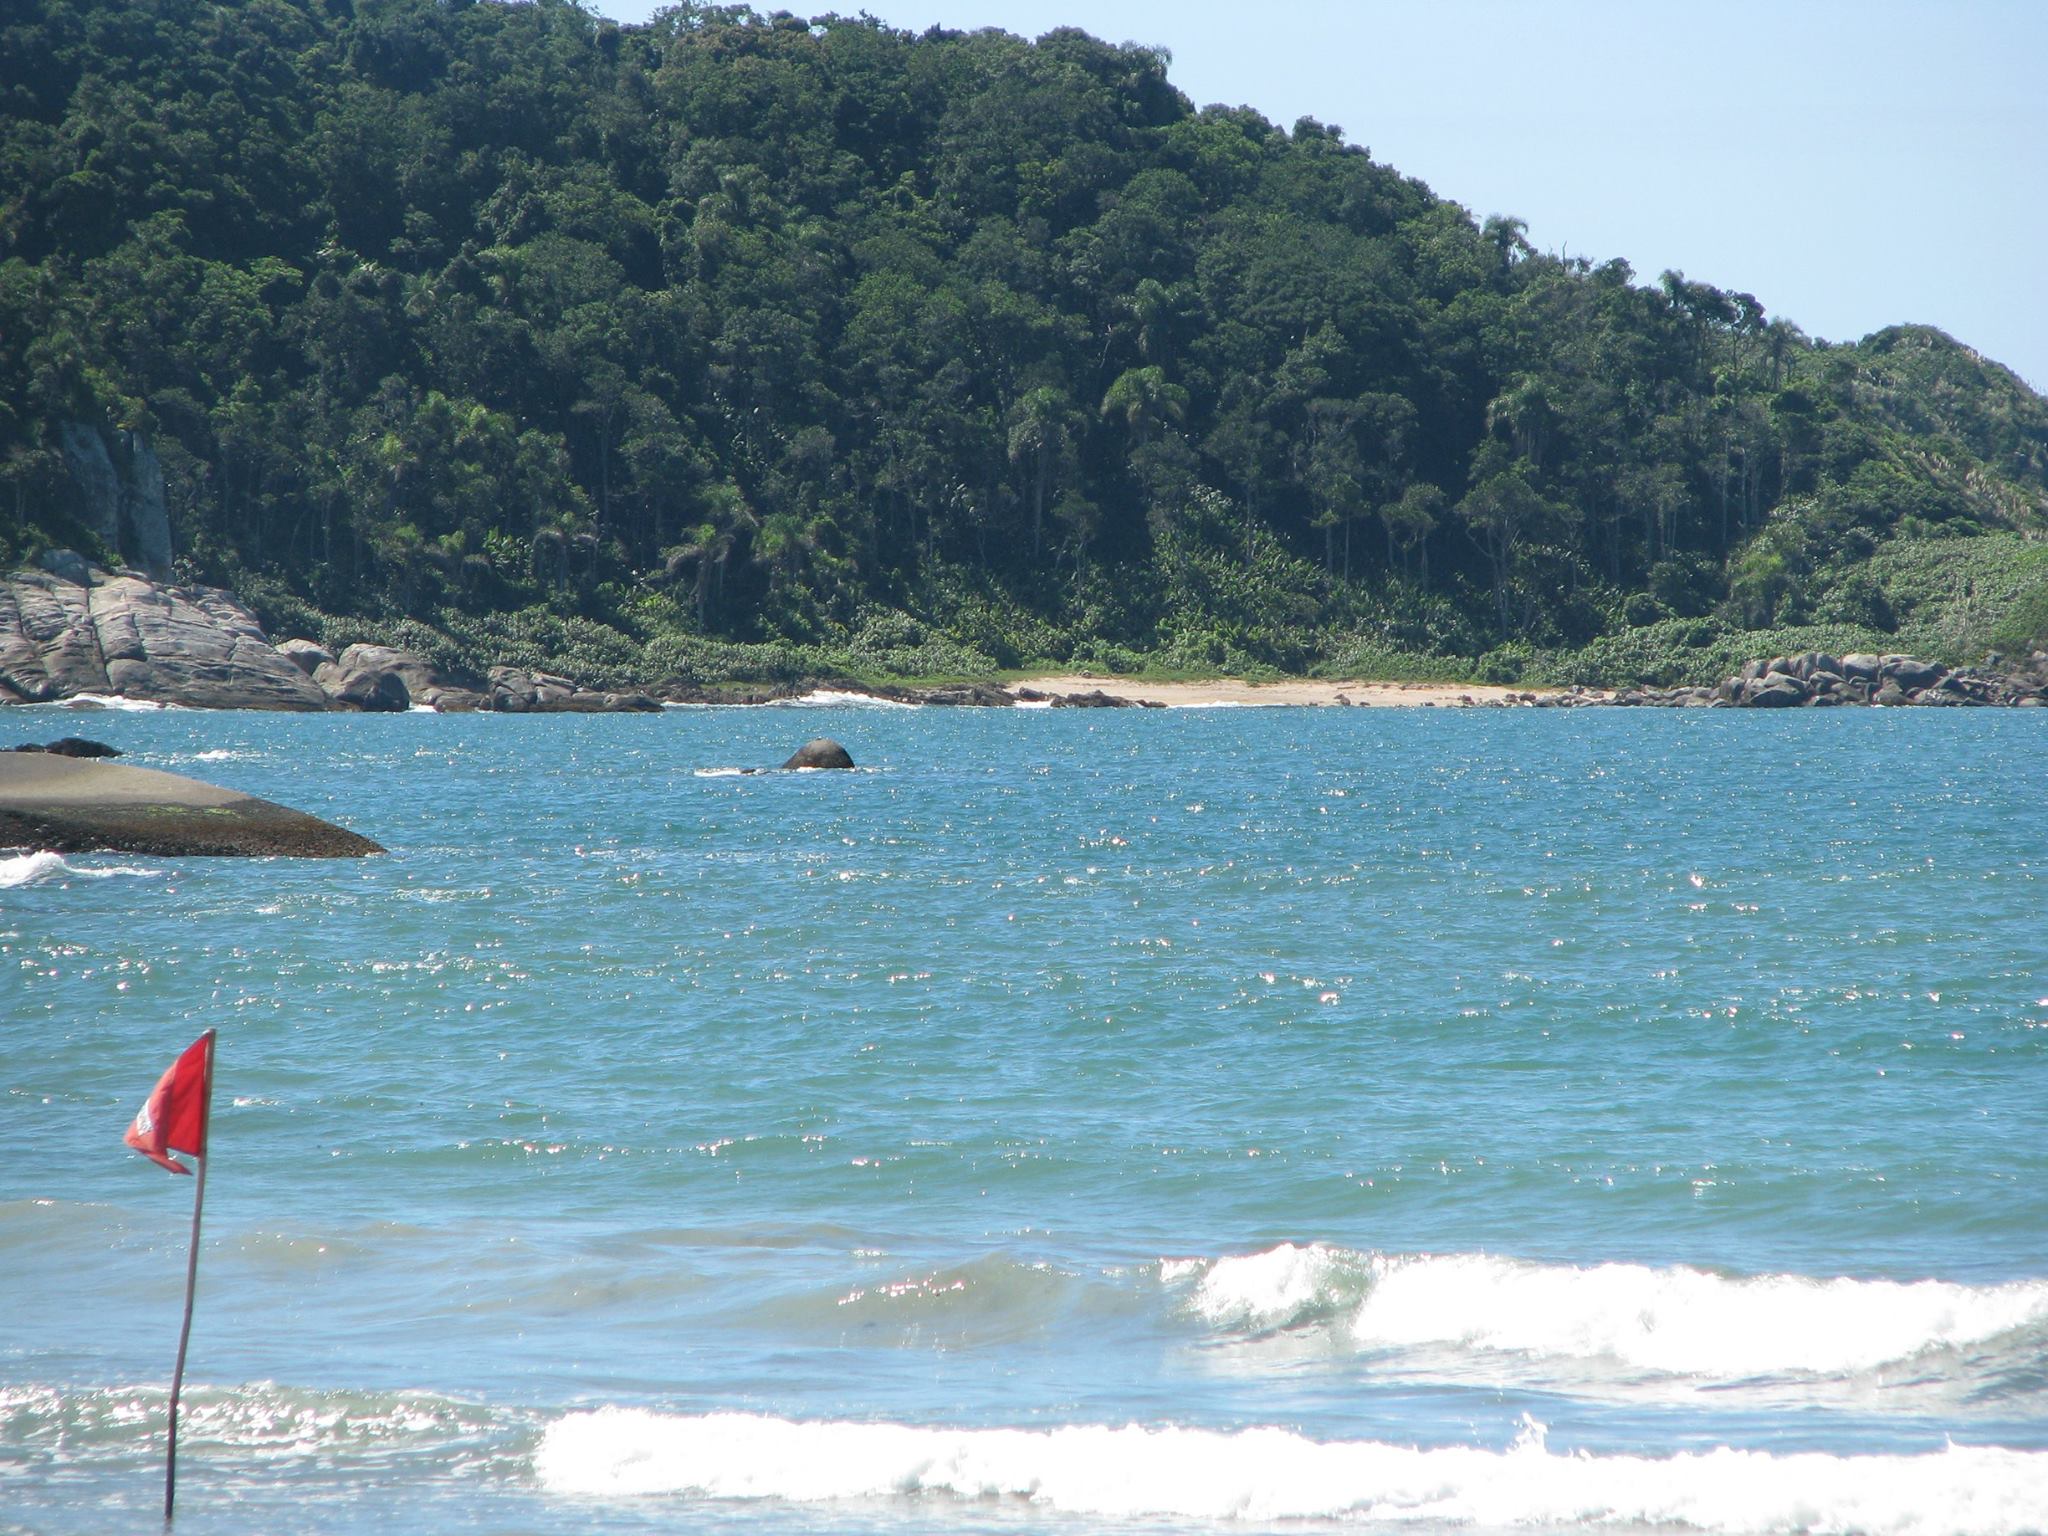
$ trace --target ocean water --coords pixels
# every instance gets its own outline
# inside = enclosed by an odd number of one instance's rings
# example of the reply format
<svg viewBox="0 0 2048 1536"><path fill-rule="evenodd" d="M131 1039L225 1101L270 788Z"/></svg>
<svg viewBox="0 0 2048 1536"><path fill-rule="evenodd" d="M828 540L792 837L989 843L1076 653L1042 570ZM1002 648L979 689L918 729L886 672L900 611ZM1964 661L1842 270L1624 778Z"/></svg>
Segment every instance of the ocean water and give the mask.
<svg viewBox="0 0 2048 1536"><path fill-rule="evenodd" d="M65 1534L158 1530L163 1432L192 1190L127 1151L119 1136L159 1072L205 1027L220 1030L215 1128L179 1464L180 1532L1203 1532L1244 1530L2009 1533L2048 1529L2048 724L2042 712L962 711L831 706L578 718L7 712L0 744L83 730L154 766L238 787L345 822L393 850L361 863L0 855L0 1531ZM844 741L859 772L743 775L819 733Z"/></svg>

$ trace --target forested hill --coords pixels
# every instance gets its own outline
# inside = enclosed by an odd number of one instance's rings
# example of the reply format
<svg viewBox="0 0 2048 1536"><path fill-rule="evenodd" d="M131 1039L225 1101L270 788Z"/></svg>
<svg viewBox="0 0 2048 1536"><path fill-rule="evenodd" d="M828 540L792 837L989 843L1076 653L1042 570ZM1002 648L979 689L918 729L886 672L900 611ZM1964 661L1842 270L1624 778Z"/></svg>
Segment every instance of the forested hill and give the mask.
<svg viewBox="0 0 2048 1536"><path fill-rule="evenodd" d="M1033 40L684 4L639 27L616 27L562 0L10 0L0 56L0 559L95 544L92 478L161 481L178 570L237 590L279 631L394 639L453 658L552 661L590 675L758 675L793 667L929 674L1055 663L1666 679L1795 642L1940 653L2048 641L2048 406L2006 370L1925 327L1823 345L1746 293L1532 250L1514 218L1476 220L1331 126L1193 104L1173 86L1166 54L1063 29Z"/></svg>

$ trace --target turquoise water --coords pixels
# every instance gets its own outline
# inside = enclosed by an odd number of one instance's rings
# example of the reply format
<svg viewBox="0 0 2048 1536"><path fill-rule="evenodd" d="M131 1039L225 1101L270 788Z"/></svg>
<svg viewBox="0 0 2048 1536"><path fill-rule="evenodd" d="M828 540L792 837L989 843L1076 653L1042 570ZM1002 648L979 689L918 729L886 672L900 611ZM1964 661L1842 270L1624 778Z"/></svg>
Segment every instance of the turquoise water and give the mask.
<svg viewBox="0 0 2048 1536"><path fill-rule="evenodd" d="M219 1028L218 1105L180 1464L180 1532L1042 1531L1238 1529L2017 1532L2048 1528L2048 728L2040 712L1010 711L762 707L624 718L7 713L5 743L85 730L159 766L295 804L378 838L390 856L342 863L0 855L0 1530L78 1533L154 1528L191 1189L124 1150L119 1135L159 1071L204 1027ZM861 772L741 776L820 733L845 742Z"/></svg>

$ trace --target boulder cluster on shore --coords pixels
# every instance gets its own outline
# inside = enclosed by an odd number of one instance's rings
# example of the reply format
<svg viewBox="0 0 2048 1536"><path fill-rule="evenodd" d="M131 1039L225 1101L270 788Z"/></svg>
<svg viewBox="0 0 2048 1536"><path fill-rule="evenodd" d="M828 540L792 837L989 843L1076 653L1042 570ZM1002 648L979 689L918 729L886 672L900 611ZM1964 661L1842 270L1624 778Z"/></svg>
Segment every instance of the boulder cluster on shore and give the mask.
<svg viewBox="0 0 2048 1536"><path fill-rule="evenodd" d="M336 655L310 639L287 639L273 646L251 610L221 589L161 583L136 570L103 571L69 551L54 551L33 568L0 581L0 705L107 696L196 707L252 709L535 713L656 712L666 703L749 704L776 702L825 690L898 702L944 706L1163 707L1158 701L1092 689L1064 692L973 682L926 687L871 686L847 679L817 678L770 686L699 685L681 679L630 692L587 688L565 677L511 665L492 666L484 677L452 675L415 653L384 645L353 643ZM1489 701L1504 706L1750 707L2048 705L2048 653L2037 651L2018 662L1993 654L1980 666L1955 668L1906 655L1810 653L1759 659L1713 686L1510 692Z"/></svg>
<svg viewBox="0 0 2048 1536"><path fill-rule="evenodd" d="M1953 668L1907 655L1854 653L1837 657L1822 651L1754 660L1713 686L1635 689L1598 693L1577 689L1550 695L1522 694L1518 701L1547 707L1608 706L1789 708L1855 705L1957 707L1979 706L2048 707L2048 652L2036 651L2016 666L1994 651L1981 666Z"/></svg>

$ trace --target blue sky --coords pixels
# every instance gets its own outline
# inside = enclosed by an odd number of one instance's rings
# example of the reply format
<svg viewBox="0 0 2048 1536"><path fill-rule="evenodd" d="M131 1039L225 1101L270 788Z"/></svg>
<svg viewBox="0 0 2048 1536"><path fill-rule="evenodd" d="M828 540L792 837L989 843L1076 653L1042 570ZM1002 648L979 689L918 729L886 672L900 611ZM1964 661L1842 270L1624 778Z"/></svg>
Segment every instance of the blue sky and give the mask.
<svg viewBox="0 0 2048 1536"><path fill-rule="evenodd" d="M994 26L1032 37L1061 24L1170 49L1174 83L1197 103L1249 104L1283 126L1309 114L1478 214L1518 214L1541 249L1629 261L1645 283L1667 268L1755 297L1817 336L1850 341L1893 322L1936 324L2048 392L2048 60L2048 0L1710 0L1706 5L1613 0L1273 0L1253 5L1133 0L846 0L838 8L913 30ZM656 8L642 0L594 0L597 11L632 22Z"/></svg>

